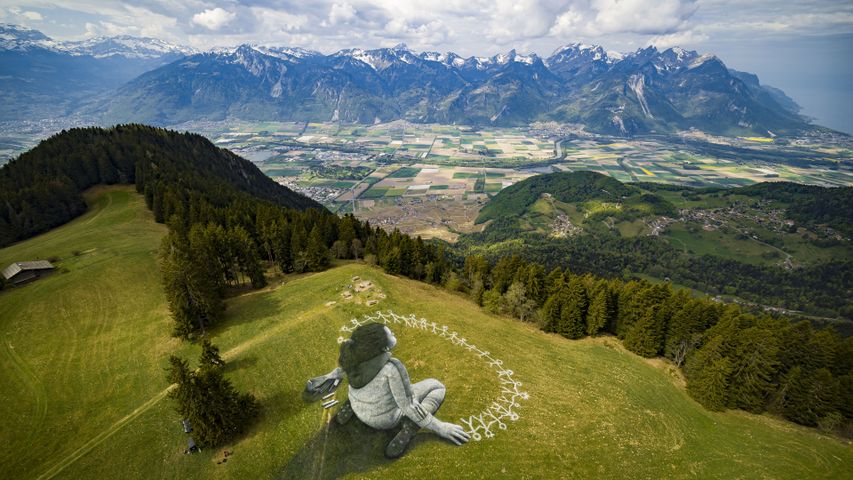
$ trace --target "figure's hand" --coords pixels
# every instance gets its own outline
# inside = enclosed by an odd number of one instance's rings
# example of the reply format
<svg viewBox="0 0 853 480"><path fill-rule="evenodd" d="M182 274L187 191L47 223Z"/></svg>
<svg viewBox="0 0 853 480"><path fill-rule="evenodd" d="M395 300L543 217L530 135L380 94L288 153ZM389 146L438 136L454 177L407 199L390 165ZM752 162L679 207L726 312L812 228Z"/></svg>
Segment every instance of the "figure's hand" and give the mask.
<svg viewBox="0 0 853 480"><path fill-rule="evenodd" d="M336 390L341 383L344 375L342 369L338 368L328 374L309 379L303 392L303 399L307 402L313 402L319 400L320 397Z"/></svg>
<svg viewBox="0 0 853 480"><path fill-rule="evenodd" d="M440 422L435 430L435 431L439 436L452 442L457 445L461 445L468 442L470 437L461 426L447 422Z"/></svg>

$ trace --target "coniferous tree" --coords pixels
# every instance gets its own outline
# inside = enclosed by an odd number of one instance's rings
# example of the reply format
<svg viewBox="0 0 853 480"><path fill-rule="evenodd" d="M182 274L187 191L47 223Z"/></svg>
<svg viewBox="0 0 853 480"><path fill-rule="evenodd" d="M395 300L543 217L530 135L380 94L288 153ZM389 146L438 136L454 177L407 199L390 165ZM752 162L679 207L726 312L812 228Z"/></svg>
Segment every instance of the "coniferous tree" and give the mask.
<svg viewBox="0 0 853 480"><path fill-rule="evenodd" d="M161 250L161 268L163 276L165 294L172 314L176 323L174 332L178 337L189 338L197 332L204 332L207 327L217 319L222 309L219 287L208 269L197 261L192 260L189 251L188 241L170 233L164 240Z"/></svg>
<svg viewBox="0 0 853 480"><path fill-rule="evenodd" d="M240 433L244 432L251 422L259 414L259 406L253 395L238 393L231 383L226 379L219 368L203 368L195 372L190 371L186 361L172 355L166 378L177 386L168 395L175 400L178 413L189 420L193 426L193 436L199 446L212 447L221 445Z"/></svg>
<svg viewBox="0 0 853 480"><path fill-rule="evenodd" d="M588 298L586 289L579 277L573 277L568 283L566 287L566 295L561 312L560 322L561 324L560 332L568 338L575 339L583 337L586 331L586 318L588 307Z"/></svg>
<svg viewBox="0 0 853 480"><path fill-rule="evenodd" d="M565 282L565 277L563 272L560 268L556 267L546 276L545 283L545 287L546 293L549 297L553 295L559 291L562 287Z"/></svg>
<svg viewBox="0 0 853 480"><path fill-rule="evenodd" d="M235 262L238 267L239 271L249 278L253 288L260 288L266 285L266 283L257 250L253 241L248 232L242 226L236 226L228 232L235 258Z"/></svg>
<svg viewBox="0 0 853 480"><path fill-rule="evenodd" d="M724 357L712 362L702 370L699 374L690 384L688 390L694 398L710 410L720 411L724 410L729 402L729 377L733 368L729 359Z"/></svg>
<svg viewBox="0 0 853 480"><path fill-rule="evenodd" d="M202 346L202 352L199 361L200 368L216 368L224 366L225 364L221 357L219 348L211 343L208 339L204 339L201 344Z"/></svg>
<svg viewBox="0 0 853 480"><path fill-rule="evenodd" d="M608 323L608 319L607 302L609 294L606 288L600 288L593 298L587 316L587 326L586 333L591 336L596 334L604 329Z"/></svg>
<svg viewBox="0 0 853 480"><path fill-rule="evenodd" d="M778 340L771 330L758 327L751 327L739 332L736 339L736 348L731 356L733 373L730 379L731 389L731 406L753 412L762 412L766 407L768 400L774 389L771 383L776 370L778 347Z"/></svg>
<svg viewBox="0 0 853 480"><path fill-rule="evenodd" d="M719 411L724 410L729 403L729 395L728 391L729 377L732 371L732 366L730 361L722 355L723 341L722 337L714 337L702 348L696 351L687 362L685 373L688 378L687 389L691 396L708 409Z"/></svg>
<svg viewBox="0 0 853 480"><path fill-rule="evenodd" d="M561 288L550 295L543 306L541 315L542 327L545 332L554 333L561 333L561 323L563 305L565 301L566 293L566 288L563 284Z"/></svg>

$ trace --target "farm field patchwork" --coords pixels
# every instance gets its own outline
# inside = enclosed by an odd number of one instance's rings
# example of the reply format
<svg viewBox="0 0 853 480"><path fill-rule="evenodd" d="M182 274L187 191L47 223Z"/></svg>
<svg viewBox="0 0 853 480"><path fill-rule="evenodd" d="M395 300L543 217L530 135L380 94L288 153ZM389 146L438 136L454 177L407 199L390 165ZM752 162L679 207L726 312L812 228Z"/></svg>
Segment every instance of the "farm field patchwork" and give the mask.
<svg viewBox="0 0 853 480"><path fill-rule="evenodd" d="M820 139L736 138L718 137L692 132L669 136L651 136L626 139L596 136L558 125L534 124L527 127L501 128L412 123L401 121L372 125L318 123L225 121L221 122L191 122L174 128L196 131L256 163L259 168L280 183L309 196L338 212L354 212L361 218L409 233L453 241L461 233L479 229L468 221L482 204L502 189L532 175L557 171L595 171L625 182L648 182L695 186L732 187L767 181L789 181L830 186L853 185L853 149L850 144L822 144Z"/></svg>

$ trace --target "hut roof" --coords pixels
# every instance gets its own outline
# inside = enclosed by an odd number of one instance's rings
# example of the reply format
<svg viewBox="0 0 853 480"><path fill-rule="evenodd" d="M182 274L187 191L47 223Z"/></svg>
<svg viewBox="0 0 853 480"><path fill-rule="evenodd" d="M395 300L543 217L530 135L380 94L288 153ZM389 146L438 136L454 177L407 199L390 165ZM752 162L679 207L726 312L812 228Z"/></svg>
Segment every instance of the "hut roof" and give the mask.
<svg viewBox="0 0 853 480"><path fill-rule="evenodd" d="M56 268L48 261L40 260L38 261L32 261L16 262L11 264L2 270L2 274L7 280L11 278L22 271L52 269Z"/></svg>

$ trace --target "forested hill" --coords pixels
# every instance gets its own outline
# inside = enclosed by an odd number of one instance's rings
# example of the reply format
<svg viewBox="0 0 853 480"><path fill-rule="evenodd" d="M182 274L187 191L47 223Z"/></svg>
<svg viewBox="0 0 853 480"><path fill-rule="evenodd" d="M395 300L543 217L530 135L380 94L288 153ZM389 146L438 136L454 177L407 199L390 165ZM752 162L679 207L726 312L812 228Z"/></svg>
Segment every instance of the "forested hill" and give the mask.
<svg viewBox="0 0 853 480"><path fill-rule="evenodd" d="M564 202L578 202L590 200L613 201L620 201L623 197L639 192L634 188L624 184L611 177L590 171L581 171L576 173L564 172L535 176L513 185L503 190L491 200L481 211L476 222L480 223L501 217L521 215L544 194L549 194L559 201Z"/></svg>
<svg viewBox="0 0 853 480"><path fill-rule="evenodd" d="M140 125L123 125L110 128L80 128L62 132L49 138L0 169L0 247L30 237L64 223L87 210L80 192L99 184L136 184L138 190L144 194L158 221L165 221L183 205L189 204L185 195L200 195L213 206L225 206L248 195L285 207L300 209L314 208L323 209L321 205L274 182L251 163L227 150L218 148L203 136ZM169 192L157 192L170 186Z"/></svg>
<svg viewBox="0 0 853 480"><path fill-rule="evenodd" d="M830 188L783 182L758 184L739 188L704 188L648 183L624 184L600 173L581 171L534 176L501 191L481 210L477 222L490 222L482 232L461 236L456 248L464 255L480 252L493 259L515 252L550 267L567 264L575 273L590 273L596 276L630 278L635 275L664 279L713 295L731 295L755 304L805 312L813 316L853 318L853 210L853 187ZM853 326L848 321L843 331L853 335Z"/></svg>

